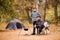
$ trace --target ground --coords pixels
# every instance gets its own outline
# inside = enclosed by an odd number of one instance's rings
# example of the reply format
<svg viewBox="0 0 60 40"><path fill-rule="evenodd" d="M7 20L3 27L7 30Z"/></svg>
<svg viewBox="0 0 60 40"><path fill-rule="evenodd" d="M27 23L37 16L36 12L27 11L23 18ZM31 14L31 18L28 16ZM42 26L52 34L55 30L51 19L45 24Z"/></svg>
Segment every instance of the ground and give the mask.
<svg viewBox="0 0 60 40"><path fill-rule="evenodd" d="M32 31L32 28L29 28L28 32L23 30L0 30L0 40L60 40L60 27L59 26L51 25L50 26L50 33L46 35L31 35Z"/></svg>

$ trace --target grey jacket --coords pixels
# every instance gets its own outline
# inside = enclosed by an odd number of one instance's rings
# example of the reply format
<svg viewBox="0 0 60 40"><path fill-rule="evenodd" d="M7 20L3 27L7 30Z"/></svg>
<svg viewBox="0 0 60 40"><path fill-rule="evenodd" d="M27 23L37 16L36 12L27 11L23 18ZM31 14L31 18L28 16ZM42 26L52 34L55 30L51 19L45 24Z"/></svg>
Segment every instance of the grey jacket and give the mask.
<svg viewBox="0 0 60 40"><path fill-rule="evenodd" d="M38 12L33 12L35 11L32 12L30 18L31 16L32 21L37 21L37 17L42 15Z"/></svg>

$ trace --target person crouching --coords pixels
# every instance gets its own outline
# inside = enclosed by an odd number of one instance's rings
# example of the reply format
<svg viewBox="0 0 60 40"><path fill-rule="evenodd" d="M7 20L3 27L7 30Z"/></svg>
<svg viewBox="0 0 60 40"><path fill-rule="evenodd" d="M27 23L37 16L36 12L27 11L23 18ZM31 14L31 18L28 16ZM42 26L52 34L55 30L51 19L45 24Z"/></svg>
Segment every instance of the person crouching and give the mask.
<svg viewBox="0 0 60 40"><path fill-rule="evenodd" d="M45 34L49 33L49 29L48 26L49 26L47 22L43 22L45 21L41 20L41 17L39 15L37 18L36 26L37 30L37 34L42 34L40 33Z"/></svg>
<svg viewBox="0 0 60 40"><path fill-rule="evenodd" d="M36 26L37 30L37 34L40 34L45 26L44 25L44 21L42 21L40 16L38 16L37 19Z"/></svg>

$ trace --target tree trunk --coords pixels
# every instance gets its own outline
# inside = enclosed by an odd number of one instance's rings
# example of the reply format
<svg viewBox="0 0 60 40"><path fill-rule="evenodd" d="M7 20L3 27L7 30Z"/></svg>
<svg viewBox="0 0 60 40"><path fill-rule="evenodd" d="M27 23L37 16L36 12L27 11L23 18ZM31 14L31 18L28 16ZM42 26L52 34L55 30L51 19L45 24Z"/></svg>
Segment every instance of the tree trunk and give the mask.
<svg viewBox="0 0 60 40"><path fill-rule="evenodd" d="M58 18L57 7L57 0L55 0L54 11L55 19L55 23L57 26L58 22Z"/></svg>
<svg viewBox="0 0 60 40"><path fill-rule="evenodd" d="M45 0L45 4L44 11L44 20L45 22L46 14L46 10L47 4L47 0Z"/></svg>

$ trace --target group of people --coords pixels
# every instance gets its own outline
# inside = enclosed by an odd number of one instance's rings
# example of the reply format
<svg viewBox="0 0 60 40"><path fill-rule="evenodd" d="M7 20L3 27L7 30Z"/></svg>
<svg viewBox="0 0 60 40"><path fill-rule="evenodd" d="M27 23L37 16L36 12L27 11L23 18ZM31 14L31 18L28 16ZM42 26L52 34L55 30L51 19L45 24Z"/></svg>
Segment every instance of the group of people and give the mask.
<svg viewBox="0 0 60 40"><path fill-rule="evenodd" d="M40 33L44 30L42 29L47 30L45 29L49 30L48 26L49 26L47 22L45 22L42 20L41 19L41 14L35 10L37 9L35 7L32 12L30 17L31 17L33 24L33 31L32 35L35 35L36 34L35 31L37 28L37 34L42 34Z"/></svg>
<svg viewBox="0 0 60 40"><path fill-rule="evenodd" d="M33 8L33 10L30 16L31 20L32 18L33 27L33 31L32 35L35 35L36 34L35 31L37 28L37 34L42 34L40 33L44 30L42 29L47 30L45 29L49 30L47 23L48 25L48 23L41 20L41 14L35 10L37 9L35 8ZM10 21L7 26L6 29L12 29L13 27L14 30L22 28L25 28L23 29L27 31L29 29L27 28L26 28L20 20L16 19L15 19L11 21Z"/></svg>

